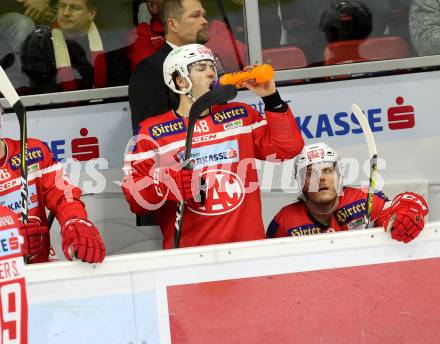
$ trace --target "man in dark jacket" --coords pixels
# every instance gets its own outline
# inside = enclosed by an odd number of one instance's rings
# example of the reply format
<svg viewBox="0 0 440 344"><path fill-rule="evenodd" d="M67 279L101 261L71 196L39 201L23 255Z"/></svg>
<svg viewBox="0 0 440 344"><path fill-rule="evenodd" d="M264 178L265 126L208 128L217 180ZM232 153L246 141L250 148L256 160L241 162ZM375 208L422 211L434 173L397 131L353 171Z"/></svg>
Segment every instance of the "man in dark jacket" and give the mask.
<svg viewBox="0 0 440 344"><path fill-rule="evenodd" d="M178 97L174 96L163 80L163 62L172 49L181 46L192 43L198 43L203 44L208 41L208 22L206 19L206 13L200 1L201 0L165 0L162 7L160 15L164 29L166 42L159 50L152 55L138 63L130 79L129 86L129 98L133 132L137 134L137 127L146 117L155 116L176 108L178 104ZM143 225L155 223L154 216L137 216L137 225Z"/></svg>
<svg viewBox="0 0 440 344"><path fill-rule="evenodd" d="M131 77L129 85L129 98L132 116L132 125L134 133L138 125L146 117L160 114L174 108L178 101L172 97L169 90L163 80L163 63L167 55L172 49L186 44L196 43L205 44L208 40L208 22L206 19L206 13L199 0L166 0L163 5L161 14L161 18L164 28L166 42L163 47L151 56L141 61L136 67Z"/></svg>

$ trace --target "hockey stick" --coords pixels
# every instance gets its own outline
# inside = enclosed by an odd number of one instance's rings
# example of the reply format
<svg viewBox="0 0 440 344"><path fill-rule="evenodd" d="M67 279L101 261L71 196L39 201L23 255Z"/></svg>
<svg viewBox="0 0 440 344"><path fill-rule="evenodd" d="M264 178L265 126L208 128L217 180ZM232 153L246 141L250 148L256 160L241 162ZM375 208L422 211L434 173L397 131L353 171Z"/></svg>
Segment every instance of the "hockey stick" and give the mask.
<svg viewBox="0 0 440 344"><path fill-rule="evenodd" d="M21 100L3 69L0 66L0 91L4 96L16 114L19 121L20 129L20 149L21 155L20 159L21 179L21 201L22 223L28 223L28 199L27 170L27 163L26 159L27 153L27 117L25 108Z"/></svg>
<svg viewBox="0 0 440 344"><path fill-rule="evenodd" d="M235 98L237 94L237 89L232 85L225 85L214 88L203 95L194 102L190 108L189 115L187 133L185 143L185 147L184 162L186 162L190 159L191 153L193 132L196 122L201 114L207 109L214 105L226 103L226 102ZM184 209L184 202L180 201L177 206L176 215L174 235L174 247L178 248L180 244L181 231L183 223ZM182 168L187 169L192 169L192 164L187 164Z"/></svg>
<svg viewBox="0 0 440 344"><path fill-rule="evenodd" d="M367 143L370 162L370 172L368 192L367 202L367 206L366 221L367 219L366 228L367 228L371 218L372 207L373 203L373 198L375 187L376 182L377 164L377 159L378 155L374 137L368 122L363 112L360 107L356 104L352 104L351 108L353 113L356 117L362 129Z"/></svg>

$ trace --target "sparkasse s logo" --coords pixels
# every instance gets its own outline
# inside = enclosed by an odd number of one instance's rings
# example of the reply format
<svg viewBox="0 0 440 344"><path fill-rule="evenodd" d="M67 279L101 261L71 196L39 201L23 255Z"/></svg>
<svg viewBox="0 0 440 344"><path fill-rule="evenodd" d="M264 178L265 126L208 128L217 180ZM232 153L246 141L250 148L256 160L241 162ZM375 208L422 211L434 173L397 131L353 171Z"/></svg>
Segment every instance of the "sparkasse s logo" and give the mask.
<svg viewBox="0 0 440 344"><path fill-rule="evenodd" d="M333 114L325 113L320 113L315 115L303 114L299 114L295 118L300 129L305 138L311 139L315 138L339 136L343 136L351 134L361 134L362 130L355 116L352 113L345 111L339 111ZM398 96L395 100L395 105L389 107L385 109L379 107L375 108L365 107L363 109L372 131L373 132L383 132L387 128L390 130L401 130L414 128L416 123L414 108L412 105L403 105L404 101L404 97Z"/></svg>
<svg viewBox="0 0 440 344"><path fill-rule="evenodd" d="M98 137L93 136L89 136L89 131L86 127L82 127L79 132L81 137L76 137L71 140L69 145L68 144L70 140L62 139L58 139L45 142L45 143L51 151L53 156L54 160L58 161L63 162L69 157L66 151L67 146L69 146L71 150L71 157L79 161L86 161L99 158L100 156L99 142Z"/></svg>

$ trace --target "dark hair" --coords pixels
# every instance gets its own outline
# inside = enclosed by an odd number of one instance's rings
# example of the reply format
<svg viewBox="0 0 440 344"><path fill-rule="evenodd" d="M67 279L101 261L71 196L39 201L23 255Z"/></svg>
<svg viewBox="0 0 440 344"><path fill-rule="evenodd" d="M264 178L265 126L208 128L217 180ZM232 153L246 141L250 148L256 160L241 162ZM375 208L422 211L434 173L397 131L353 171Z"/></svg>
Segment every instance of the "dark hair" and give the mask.
<svg viewBox="0 0 440 344"><path fill-rule="evenodd" d="M181 76L179 72L177 71L178 70L174 71L172 75L170 76L172 76L172 80L174 84L176 89L179 89L179 87L177 83L177 77Z"/></svg>
<svg viewBox="0 0 440 344"><path fill-rule="evenodd" d="M184 0L165 0L162 6L160 14L160 18L164 29L165 35L168 31L167 22L168 18L180 18L184 12L183 3Z"/></svg>
<svg viewBox="0 0 440 344"><path fill-rule="evenodd" d="M98 8L98 1L101 1L99 0L85 0L85 4L88 9L91 10L97 10ZM59 0L55 2L58 6Z"/></svg>
<svg viewBox="0 0 440 344"><path fill-rule="evenodd" d="M372 21L372 15L370 9L365 4L360 1L341 1L341 2L333 4L327 9L323 13L320 19L319 29L325 33L327 41L330 42L345 40L358 40L367 38L371 34L373 26Z"/></svg>

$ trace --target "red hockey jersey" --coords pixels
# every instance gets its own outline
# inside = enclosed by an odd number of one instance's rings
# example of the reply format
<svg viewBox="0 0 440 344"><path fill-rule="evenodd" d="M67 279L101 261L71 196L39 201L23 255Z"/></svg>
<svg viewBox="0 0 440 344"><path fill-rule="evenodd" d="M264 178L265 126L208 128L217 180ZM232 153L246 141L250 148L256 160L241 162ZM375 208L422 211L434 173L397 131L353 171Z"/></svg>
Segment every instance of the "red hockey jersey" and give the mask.
<svg viewBox="0 0 440 344"><path fill-rule="evenodd" d="M266 118L247 104L236 102L212 107L210 114L197 121L192 142L191 158L195 163L194 170L199 172L207 184L206 200L203 205L196 203L186 204L180 244L183 247L262 239L265 238L264 227L262 222L260 193L254 159L291 159L301 151L304 143L290 108L284 113L266 112ZM138 214L144 214L151 210L157 210L157 219L164 236L164 248L172 248L175 217L177 203L158 197L154 187L154 172L158 166L175 165L183 155L188 119L177 116L172 110L159 116L148 118L141 123L137 142L131 153L127 155L123 191L132 211Z"/></svg>
<svg viewBox="0 0 440 344"><path fill-rule="evenodd" d="M128 45L126 49L127 55L131 65L131 70L133 71L138 63L144 59L152 55L164 45L165 41L163 29L162 25L158 16L153 16L151 20L150 24L145 23L141 23L129 32L127 36Z"/></svg>
<svg viewBox="0 0 440 344"><path fill-rule="evenodd" d="M27 144L28 186L28 202L29 216L38 218L43 226L47 225L46 208L53 212L62 226L68 219L76 217L86 219L87 215L83 204L80 200L81 191L69 181L65 175L61 164L53 160L51 152L44 143L36 139L28 139ZM6 144L6 155L2 160L0 172L0 205L7 207L21 216L21 203L20 158L20 141L5 138L1 140ZM45 235L43 249L38 257L32 257L31 262L44 262L48 260L50 248L50 240L49 235Z"/></svg>
<svg viewBox="0 0 440 344"><path fill-rule="evenodd" d="M367 194L361 190L356 188L346 187L343 193L339 198L339 203L338 207L334 212L329 226L325 226L313 220L304 201L299 201L282 208L274 218L267 229L267 237L281 237L311 235L321 233L365 228L365 218L367 206ZM382 226L383 217L380 216L385 204L389 200L382 192L373 194L373 206L370 220L375 221L375 226Z"/></svg>

